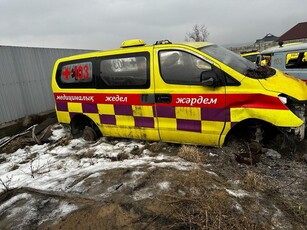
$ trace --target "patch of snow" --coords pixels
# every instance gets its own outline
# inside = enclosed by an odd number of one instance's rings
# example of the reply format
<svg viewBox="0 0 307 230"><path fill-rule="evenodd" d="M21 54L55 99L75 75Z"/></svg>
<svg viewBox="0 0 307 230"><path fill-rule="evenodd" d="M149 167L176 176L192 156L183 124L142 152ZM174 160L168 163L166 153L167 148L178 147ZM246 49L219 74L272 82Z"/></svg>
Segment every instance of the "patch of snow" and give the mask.
<svg viewBox="0 0 307 230"><path fill-rule="evenodd" d="M59 129L54 129L52 132L52 134L50 138L48 139L52 141L56 141L58 140L67 134L67 130L64 129L63 126L59 125L59 126L53 128L57 128Z"/></svg>
<svg viewBox="0 0 307 230"><path fill-rule="evenodd" d="M266 156L272 159L280 159L281 158L281 154L276 151L272 149L268 149L268 150L265 154Z"/></svg>
<svg viewBox="0 0 307 230"><path fill-rule="evenodd" d="M40 223L51 218L58 218L64 216L69 213L77 209L78 206L62 201L58 201L54 199L50 199L43 201L37 200L31 195L27 193L22 193L17 195L16 195L2 204L0 207L0 213L5 215L5 219L8 223L12 223L11 225L12 229L24 229L25 226L29 226L34 221L41 217ZM40 210L45 208L45 203L49 204L52 203L57 207L55 209L53 205L52 213L47 212L41 213ZM20 220L16 223L16 219ZM18 217L22 216L22 218Z"/></svg>
<svg viewBox="0 0 307 230"><path fill-rule="evenodd" d="M178 192L181 196L185 196L186 194L187 193L182 190L178 190Z"/></svg>
<svg viewBox="0 0 307 230"><path fill-rule="evenodd" d="M86 174L92 174L97 171L118 168L134 168L138 166L151 165L157 167L172 167L181 170L187 170L192 164L188 162L180 161L180 159L167 157L162 155L157 157L142 156L144 157L131 156L130 159L122 161L110 161L109 159L99 158L100 157L117 157L120 151L111 153L112 146L109 144L102 143L94 148L88 148L88 151L98 149L101 154L93 158L89 158L85 157L79 160L75 157L82 151L84 151L83 146L88 144L82 140L78 139L76 140L72 140L66 147L59 146L51 150L48 150L48 145L36 146L31 147L28 154L25 150L17 150L15 153L8 155L8 161L0 165L0 172L2 172L0 179L12 178L11 185L10 183L11 188L18 187L27 186L35 188L51 189L63 189L66 185L72 183L66 178L74 178ZM12 164L17 164L19 168L13 171L8 170ZM32 150L38 154L31 159L26 160L29 154L32 154ZM130 146L126 143L118 143L117 148L120 146ZM103 150L105 146L111 151L105 153ZM167 160L170 162L162 162L162 160ZM65 159L64 161L63 155L65 155ZM136 145L134 144L129 147Z"/></svg>
<svg viewBox="0 0 307 230"><path fill-rule="evenodd" d="M134 193L133 198L134 200L139 201L145 199L147 199L153 197L153 195L154 195L152 191L150 191L150 188L145 188L143 189L138 191Z"/></svg>
<svg viewBox="0 0 307 230"><path fill-rule="evenodd" d="M242 198L246 196L250 196L249 195L246 191L240 189L238 190L234 190L226 189L227 193L232 196L239 198Z"/></svg>
<svg viewBox="0 0 307 230"><path fill-rule="evenodd" d="M218 174L215 173L215 172L207 170L204 171L207 173L213 175L217 177L219 177Z"/></svg>
<svg viewBox="0 0 307 230"><path fill-rule="evenodd" d="M284 230L293 229L293 227L290 222L285 219L285 216L280 209L278 209L274 204L274 207L276 210L272 217L272 221L274 227L276 227L272 229L275 229Z"/></svg>
<svg viewBox="0 0 307 230"><path fill-rule="evenodd" d="M242 182L239 180L228 180L228 182L234 185L238 185Z"/></svg>
<svg viewBox="0 0 307 230"><path fill-rule="evenodd" d="M22 193L23 194L19 194L13 197L7 201L5 202L1 205L0 206L0 213L4 212L7 209L12 206L17 202L21 200L27 200L31 198L31 195L30 194Z"/></svg>
<svg viewBox="0 0 307 230"><path fill-rule="evenodd" d="M161 189L159 190L164 190L168 191L170 189L170 185L171 183L167 181L163 181L165 182L161 182L156 185Z"/></svg>
<svg viewBox="0 0 307 230"><path fill-rule="evenodd" d="M177 169L181 171L186 171L190 169L191 169L192 166L196 164L195 163L179 161L177 162L158 162L160 163L152 162L148 163L152 166L164 168L173 168Z"/></svg>
<svg viewBox="0 0 307 230"><path fill-rule="evenodd" d="M148 174L146 172L134 171L133 173L132 171L131 177L135 180L136 180L142 177L146 174Z"/></svg>
<svg viewBox="0 0 307 230"><path fill-rule="evenodd" d="M218 155L219 154L214 154L210 152L209 155L209 156L213 157L217 157Z"/></svg>
<svg viewBox="0 0 307 230"><path fill-rule="evenodd" d="M244 213L244 211L242 207L239 203L235 203L234 208L239 211L239 212Z"/></svg>
<svg viewBox="0 0 307 230"><path fill-rule="evenodd" d="M57 208L52 210L52 212L50 212L50 214L43 218L39 223L40 224L44 223L44 222L49 220L51 219L55 219L61 217L63 217L72 212L78 209L79 207L77 205L71 204L65 201L61 201ZM57 202L52 200L50 201L47 202Z"/></svg>
<svg viewBox="0 0 307 230"><path fill-rule="evenodd" d="M150 150L146 149L144 149L143 152L144 155L150 155L152 152Z"/></svg>

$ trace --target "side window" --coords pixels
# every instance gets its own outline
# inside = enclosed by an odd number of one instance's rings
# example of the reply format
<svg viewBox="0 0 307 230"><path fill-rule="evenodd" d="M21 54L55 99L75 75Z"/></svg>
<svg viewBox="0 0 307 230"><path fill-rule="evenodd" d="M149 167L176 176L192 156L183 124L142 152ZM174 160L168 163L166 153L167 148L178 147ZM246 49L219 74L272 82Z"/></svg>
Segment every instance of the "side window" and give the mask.
<svg viewBox="0 0 307 230"><path fill-rule="evenodd" d="M307 68L307 51L305 52L296 52L288 53L286 56L286 67L287 69L296 68Z"/></svg>
<svg viewBox="0 0 307 230"><path fill-rule="evenodd" d="M80 60L76 61L73 61L65 63L61 63L58 68L56 78L58 85L62 88L90 88L94 87L94 83L93 78L94 80L93 71L93 64L91 60Z"/></svg>
<svg viewBox="0 0 307 230"><path fill-rule="evenodd" d="M211 71L212 69L211 65L203 60L189 53L181 51L168 50L168 51L159 51L159 57L160 73L164 81L171 84L199 85L201 83L200 80L201 73L205 71Z"/></svg>
<svg viewBox="0 0 307 230"><path fill-rule="evenodd" d="M100 61L100 84L98 84L98 88L114 88L118 89L125 88L123 89L132 88L149 88L149 53L138 53L134 54L115 56L105 58Z"/></svg>

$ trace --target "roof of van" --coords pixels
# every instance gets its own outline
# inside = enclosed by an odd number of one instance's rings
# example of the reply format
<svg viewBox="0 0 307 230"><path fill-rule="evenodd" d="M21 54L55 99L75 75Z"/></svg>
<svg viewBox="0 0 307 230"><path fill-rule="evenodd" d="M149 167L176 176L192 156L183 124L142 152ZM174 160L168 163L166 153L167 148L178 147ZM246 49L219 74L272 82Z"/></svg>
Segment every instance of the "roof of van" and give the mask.
<svg viewBox="0 0 307 230"><path fill-rule="evenodd" d="M307 51L307 43L297 43L299 44L287 45L286 44L283 46L273 47L265 50L260 53L262 54L266 54L282 52L292 51L305 50Z"/></svg>
<svg viewBox="0 0 307 230"><path fill-rule="evenodd" d="M207 42L186 42L181 44L186 45L199 49L197 48L205 47L211 45L213 45L213 43Z"/></svg>
<svg viewBox="0 0 307 230"><path fill-rule="evenodd" d="M142 49L142 47L147 46L153 46L157 44L149 45L144 44L142 45L129 46L125 48L121 47L121 48L107 50L97 51L93 52L85 53L80 54L66 57L60 58L62 60L74 58L84 58L90 56L95 56L100 54L103 52L110 52L122 49L134 48L138 48ZM197 49L208 46L213 45L214 45L214 43L206 42L185 42L183 43L167 43L164 45L168 44L177 45L184 45L192 47Z"/></svg>

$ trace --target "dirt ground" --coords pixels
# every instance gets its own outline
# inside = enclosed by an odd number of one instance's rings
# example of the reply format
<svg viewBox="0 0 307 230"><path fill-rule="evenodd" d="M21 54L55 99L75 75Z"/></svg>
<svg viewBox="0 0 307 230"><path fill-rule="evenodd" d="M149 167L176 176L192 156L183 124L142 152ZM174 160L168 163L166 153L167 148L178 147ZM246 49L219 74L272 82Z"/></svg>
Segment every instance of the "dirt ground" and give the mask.
<svg viewBox="0 0 307 230"><path fill-rule="evenodd" d="M230 148L214 149L201 148L202 159L199 166L189 172L184 172L169 168L159 169L143 169L147 172L146 177L140 179L135 186L118 188L118 192L105 201L87 205L80 209L59 220L52 220L39 226L38 229L230 229L305 229L307 225L307 197L306 162L289 159L282 159L274 160L266 158L255 166L237 164ZM113 170L105 174L104 182L115 181L119 187L132 172L123 170ZM167 181L171 184L163 189L157 187L158 181ZM241 193L228 193L223 190L225 187L230 191L241 191ZM209 152L213 152L218 155L209 157ZM204 160L207 166L200 165ZM135 197L139 197L136 201Z"/></svg>
<svg viewBox="0 0 307 230"><path fill-rule="evenodd" d="M162 153L171 157L180 157L186 161L194 164L191 170L183 170L169 166L161 167L153 167L147 166L134 168L105 170L103 176L86 178L85 182L88 187L86 193L68 192L50 192L42 190L26 188L19 188L8 190L0 195L0 206L9 199L17 195L25 194L35 201L35 216L20 229L43 229L47 230L60 229L286 229L306 229L307 223L307 140L296 145L296 151L288 150L281 154L270 149L259 153L253 164L242 163L238 153L242 151L240 144L234 143L222 148L215 148L196 146L186 146L156 142L147 142L142 151L150 151L152 155L158 155ZM63 202L74 205L78 208L59 218L50 216L47 221L42 221ZM22 216L13 223L9 219L6 212L0 212L0 229L13 229L16 224L22 221ZM21 141L16 140L6 147L15 151ZM112 189L106 197L98 194L105 194ZM121 161L126 160L118 158L113 160ZM117 139L109 139L110 143ZM132 183L131 178L137 178Z"/></svg>

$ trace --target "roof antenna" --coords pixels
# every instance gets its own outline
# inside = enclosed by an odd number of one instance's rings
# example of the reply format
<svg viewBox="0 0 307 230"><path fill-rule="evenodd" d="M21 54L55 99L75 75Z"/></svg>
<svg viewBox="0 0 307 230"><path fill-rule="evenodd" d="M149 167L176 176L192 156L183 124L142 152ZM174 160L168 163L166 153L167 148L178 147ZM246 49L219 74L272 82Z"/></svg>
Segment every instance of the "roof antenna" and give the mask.
<svg viewBox="0 0 307 230"><path fill-rule="evenodd" d="M280 47L282 47L284 43L283 41L279 41L279 43L278 43Z"/></svg>

